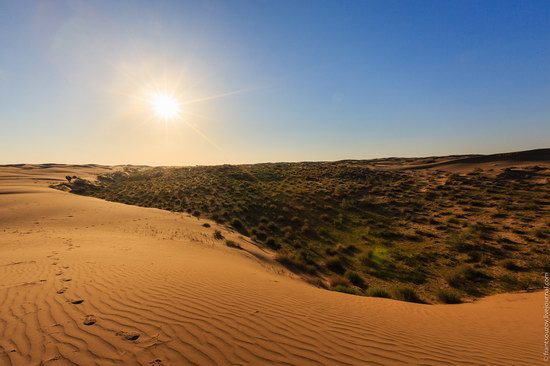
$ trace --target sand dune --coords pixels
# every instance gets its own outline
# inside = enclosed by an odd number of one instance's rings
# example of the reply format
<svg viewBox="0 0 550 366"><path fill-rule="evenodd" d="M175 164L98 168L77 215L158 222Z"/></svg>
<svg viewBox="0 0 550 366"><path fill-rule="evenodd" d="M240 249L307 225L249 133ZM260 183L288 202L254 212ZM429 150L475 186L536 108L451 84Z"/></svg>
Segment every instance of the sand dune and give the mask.
<svg viewBox="0 0 550 366"><path fill-rule="evenodd" d="M550 162L550 149L539 149L515 152L484 155L445 157L433 158L434 162L420 164L416 161L409 162L409 165L404 167L406 169L437 169L445 171L460 172L467 172L477 168L500 171L507 168L533 166L538 164L547 167Z"/></svg>
<svg viewBox="0 0 550 366"><path fill-rule="evenodd" d="M232 249L211 236L216 224L209 228L201 226L207 221L184 215L108 202L49 189L48 182L63 178L66 174L93 175L109 168L95 166L73 167L14 166L0 168L0 365L382 365L542 365L542 293L503 294L484 299L472 304L450 305L421 305L382 299L359 297L318 289L301 281L271 260L272 254L256 247L223 228L225 236L240 243L245 250Z"/></svg>

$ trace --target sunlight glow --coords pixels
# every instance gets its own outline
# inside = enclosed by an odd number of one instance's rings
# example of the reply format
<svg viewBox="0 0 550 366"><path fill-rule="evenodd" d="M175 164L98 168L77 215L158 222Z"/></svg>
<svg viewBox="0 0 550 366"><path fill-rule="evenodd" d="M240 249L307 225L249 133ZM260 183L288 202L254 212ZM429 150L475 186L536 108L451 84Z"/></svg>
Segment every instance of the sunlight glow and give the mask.
<svg viewBox="0 0 550 366"><path fill-rule="evenodd" d="M150 104L155 115L159 118L165 120L172 120L178 118L181 113L181 105L175 97L171 95L167 94L162 94L154 94L150 99Z"/></svg>

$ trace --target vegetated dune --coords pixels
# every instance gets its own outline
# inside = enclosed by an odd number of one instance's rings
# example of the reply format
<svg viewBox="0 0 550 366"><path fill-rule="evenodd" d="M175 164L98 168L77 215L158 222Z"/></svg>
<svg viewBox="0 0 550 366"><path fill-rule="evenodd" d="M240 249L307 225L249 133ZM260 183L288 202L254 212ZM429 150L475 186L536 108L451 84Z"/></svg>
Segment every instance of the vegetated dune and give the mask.
<svg viewBox="0 0 550 366"><path fill-rule="evenodd" d="M504 294L483 299L474 303L455 305L422 305L383 299L360 297L318 289L298 279L273 261L271 252L258 248L235 233L212 222L181 214L120 204L75 195L47 188L48 181L61 180L66 175L94 175L109 169L104 167L58 167L45 169L34 167L0 167L0 334L0 365L404 365L531 365L542 364L543 336L542 329L543 293ZM228 247L224 240L214 240L214 230L241 246L242 250Z"/></svg>
<svg viewBox="0 0 550 366"><path fill-rule="evenodd" d="M359 295L376 295L416 302L435 302L456 303L503 292L540 289L542 285L540 273L548 271L550 224L550 164L540 164L489 172L469 167L469 172L461 174L430 169L417 170L388 168L387 164L406 164L403 160L387 159L385 167L372 165L372 161L355 161L253 164L186 167L124 167L112 174L103 174L92 180L76 179L54 185L57 189L116 202L191 214L227 225L261 245L277 252L277 260L316 285L337 291ZM432 161L428 158L415 161Z"/></svg>

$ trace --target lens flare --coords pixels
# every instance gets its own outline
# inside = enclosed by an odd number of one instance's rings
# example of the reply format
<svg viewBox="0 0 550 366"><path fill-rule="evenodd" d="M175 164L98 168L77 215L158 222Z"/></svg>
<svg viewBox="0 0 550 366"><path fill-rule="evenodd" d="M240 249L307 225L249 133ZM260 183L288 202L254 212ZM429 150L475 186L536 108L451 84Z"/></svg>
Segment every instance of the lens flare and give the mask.
<svg viewBox="0 0 550 366"><path fill-rule="evenodd" d="M150 104L153 111L156 116L161 119L166 120L171 120L175 119L179 117L181 113L181 105L175 96L167 94L153 94L150 99Z"/></svg>

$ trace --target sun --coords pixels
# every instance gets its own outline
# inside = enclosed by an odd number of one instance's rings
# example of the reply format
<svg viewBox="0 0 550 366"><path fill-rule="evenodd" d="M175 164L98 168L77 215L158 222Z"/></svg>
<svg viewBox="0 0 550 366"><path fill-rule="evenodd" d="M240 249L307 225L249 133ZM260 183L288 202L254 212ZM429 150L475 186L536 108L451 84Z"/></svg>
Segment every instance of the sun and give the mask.
<svg viewBox="0 0 550 366"><path fill-rule="evenodd" d="M175 96L167 94L158 93L151 96L150 101L150 105L155 115L159 118L165 120L172 120L178 118L181 112L181 105Z"/></svg>

